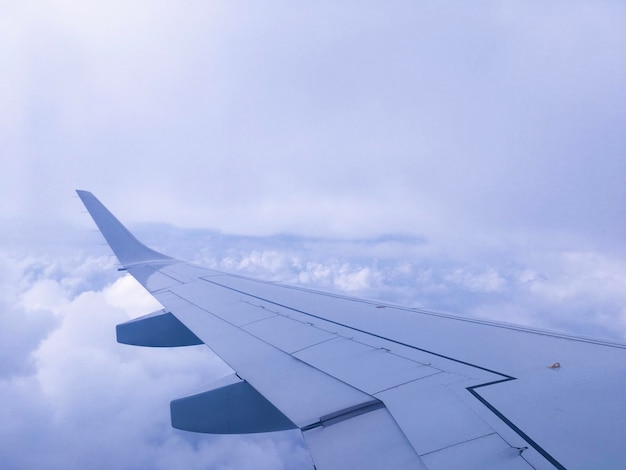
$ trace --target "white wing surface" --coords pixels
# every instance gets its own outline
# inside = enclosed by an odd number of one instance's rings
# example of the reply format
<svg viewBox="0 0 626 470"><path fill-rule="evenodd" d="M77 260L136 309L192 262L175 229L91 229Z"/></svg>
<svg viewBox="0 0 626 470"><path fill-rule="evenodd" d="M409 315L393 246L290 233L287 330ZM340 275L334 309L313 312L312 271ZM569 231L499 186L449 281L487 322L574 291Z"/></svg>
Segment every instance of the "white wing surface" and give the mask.
<svg viewBox="0 0 626 470"><path fill-rule="evenodd" d="M389 305L256 280L187 264L145 247L88 191L77 192L122 265L164 306L163 310L118 326L118 342L149 346L180 346L205 343L236 372L204 393L176 400L171 403L172 425L183 430L212 433L250 433L300 429L317 469L368 469L417 468L440 469L624 468L626 464L626 345Z"/></svg>

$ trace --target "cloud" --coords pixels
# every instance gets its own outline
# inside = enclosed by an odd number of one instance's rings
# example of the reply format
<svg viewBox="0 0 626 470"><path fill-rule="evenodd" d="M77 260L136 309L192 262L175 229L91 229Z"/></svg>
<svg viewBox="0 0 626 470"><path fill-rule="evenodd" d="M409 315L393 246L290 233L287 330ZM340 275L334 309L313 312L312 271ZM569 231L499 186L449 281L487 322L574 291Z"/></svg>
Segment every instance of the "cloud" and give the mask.
<svg viewBox="0 0 626 470"><path fill-rule="evenodd" d="M556 3L548 9L519 2L502 5L433 7L405 1L386 6L311 5L296 8L279 1L271 8L194 2L172 8L167 4L94 2L87 8L69 2L48 0L35 8L23 3L10 7L4 19L8 47L2 49L11 79L1 116L9 141L5 161L14 176L2 189L5 199L15 201L2 210L6 218L36 212L38 223L53 226L59 219L76 225L69 188L92 188L129 220L166 220L185 226L200 225L237 233L266 234L282 232L326 236L369 237L392 231L449 240L449 245L478 244L486 238L566 232L568 237L618 246L625 232L619 216L624 193L621 125L626 64L621 54L626 40L621 23L626 13L619 3ZM31 189L46 187L46 198ZM117 184L113 192L107 182L114 177Z"/></svg>
<svg viewBox="0 0 626 470"><path fill-rule="evenodd" d="M160 246L169 253L218 270L231 271L262 279L290 283L398 304L576 333L618 339L626 338L624 323L626 312L623 307L625 302L626 262L600 251L576 251L547 243L543 246L503 245L467 256L460 256L458 251L446 252L445 245L409 237L391 236L354 240L289 236L257 237L230 236L197 229L190 231L169 227L164 232L172 247ZM155 239L162 227L145 225L139 231L141 239Z"/></svg>
<svg viewBox="0 0 626 470"><path fill-rule="evenodd" d="M231 370L203 346L177 349L145 349L116 344L114 325L156 308L158 304L128 275L98 289L87 289L78 293L71 291L75 283L68 277L54 278L55 269L41 260L30 259L44 272L27 282L23 279L33 275L28 265L13 266L14 280L21 277L23 293L4 299L3 329L2 370L0 376L0 396L7 405L0 412L4 424L0 433L0 455L6 468L169 468L173 465L194 468L299 468L309 460L301 440L295 433L253 436L195 436L172 429L169 422L169 401L207 389L213 381ZM80 272L101 267L90 260L82 266L73 266Z"/></svg>

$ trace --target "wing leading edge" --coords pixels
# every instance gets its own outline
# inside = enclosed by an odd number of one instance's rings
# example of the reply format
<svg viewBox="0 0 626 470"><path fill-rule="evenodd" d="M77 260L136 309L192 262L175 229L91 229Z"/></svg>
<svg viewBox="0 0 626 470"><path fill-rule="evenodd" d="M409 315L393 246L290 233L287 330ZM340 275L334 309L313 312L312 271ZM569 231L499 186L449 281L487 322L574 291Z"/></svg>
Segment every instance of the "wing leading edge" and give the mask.
<svg viewBox="0 0 626 470"><path fill-rule="evenodd" d="M626 435L626 424L614 416L626 416L626 408L621 397L626 389L625 345L579 338L520 327L386 305L241 277L184 263L144 246L88 191L76 191L122 265L164 306L165 310L118 326L118 341L137 345L170 346L205 343L238 373L203 394L172 401L172 424L180 429L216 433L241 433L300 428L317 468L587 468L591 465L618 468L626 459L626 451L619 436ZM559 370L547 368L557 357L564 366ZM606 367L613 371L608 381Z"/></svg>

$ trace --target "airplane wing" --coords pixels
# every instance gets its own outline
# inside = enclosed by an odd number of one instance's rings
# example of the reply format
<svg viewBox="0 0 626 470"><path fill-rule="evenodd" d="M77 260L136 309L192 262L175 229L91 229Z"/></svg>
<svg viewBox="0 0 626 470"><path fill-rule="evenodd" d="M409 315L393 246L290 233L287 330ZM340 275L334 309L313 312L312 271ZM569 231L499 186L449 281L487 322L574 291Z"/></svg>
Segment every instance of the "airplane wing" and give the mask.
<svg viewBox="0 0 626 470"><path fill-rule="evenodd" d="M117 326L118 341L129 344L170 347L205 343L236 372L202 393L171 402L172 425L176 428L205 433L238 434L300 429L317 469L399 469L414 468L441 469L624 468L626 464L626 345L517 326L383 304L259 280L199 267L169 257L144 246L88 191L76 191L122 265L164 306L163 310Z"/></svg>

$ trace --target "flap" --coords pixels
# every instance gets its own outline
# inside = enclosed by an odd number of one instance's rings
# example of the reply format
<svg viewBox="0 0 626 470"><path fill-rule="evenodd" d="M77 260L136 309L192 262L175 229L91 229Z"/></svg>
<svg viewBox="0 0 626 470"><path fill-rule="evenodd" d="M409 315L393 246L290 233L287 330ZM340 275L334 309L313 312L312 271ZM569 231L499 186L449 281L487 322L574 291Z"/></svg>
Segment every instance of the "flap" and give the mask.
<svg viewBox="0 0 626 470"><path fill-rule="evenodd" d="M121 324L116 326L117 341L124 344L154 347L174 347L204 344L201 340L172 314L164 310L160 310L155 312Z"/></svg>
<svg viewBox="0 0 626 470"><path fill-rule="evenodd" d="M280 431L298 428L290 420L248 383L234 375L228 377L215 388L209 391L172 401L170 405L172 425L174 428L196 432L216 434L241 434Z"/></svg>

